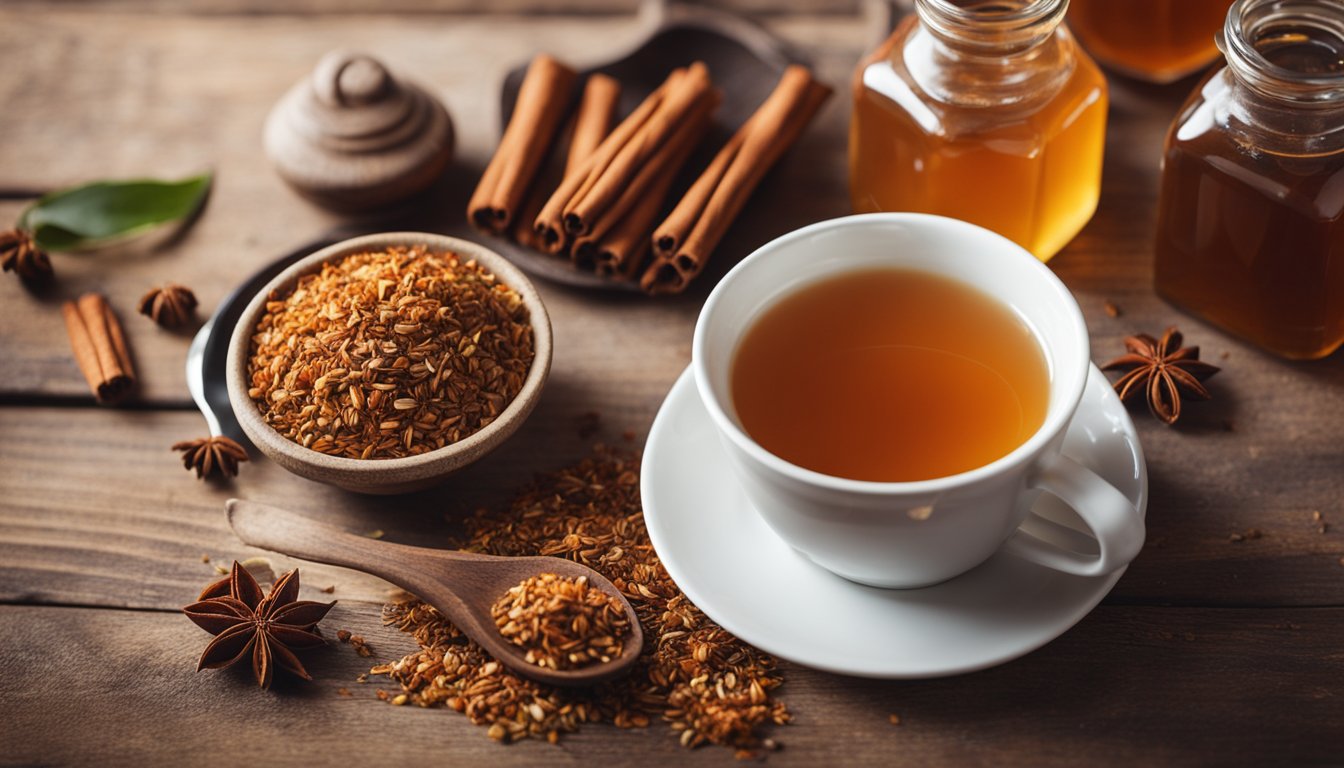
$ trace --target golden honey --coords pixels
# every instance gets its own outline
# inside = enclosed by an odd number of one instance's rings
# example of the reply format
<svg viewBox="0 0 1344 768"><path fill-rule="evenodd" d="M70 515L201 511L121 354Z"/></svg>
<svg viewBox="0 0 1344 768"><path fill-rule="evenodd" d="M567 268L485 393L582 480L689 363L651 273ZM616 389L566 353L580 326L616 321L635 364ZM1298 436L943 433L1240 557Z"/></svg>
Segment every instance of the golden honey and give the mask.
<svg viewBox="0 0 1344 768"><path fill-rule="evenodd" d="M917 14L905 19L881 47L858 66L853 83L854 108L850 138L850 192L856 212L911 211L945 215L978 224L1012 239L1044 261L1058 253L1092 217L1099 199L1107 101L1105 78L1061 24L1065 4L1059 0L954 3L949 0L917 0Z"/></svg>

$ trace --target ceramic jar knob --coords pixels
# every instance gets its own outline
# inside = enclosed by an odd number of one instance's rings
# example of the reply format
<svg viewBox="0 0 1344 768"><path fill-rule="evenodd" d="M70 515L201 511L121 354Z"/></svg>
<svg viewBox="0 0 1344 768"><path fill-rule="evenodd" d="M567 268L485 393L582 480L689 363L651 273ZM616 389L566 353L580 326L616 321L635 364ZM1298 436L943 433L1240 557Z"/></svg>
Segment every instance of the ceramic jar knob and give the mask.
<svg viewBox="0 0 1344 768"><path fill-rule="evenodd" d="M418 86L396 77L378 59L354 51L336 50L324 56L310 76L295 85L277 104L266 121L264 143L266 152L278 174L298 192L322 206L345 212L361 212L385 208L427 188L440 176L452 156L454 135L451 120L443 105Z"/></svg>

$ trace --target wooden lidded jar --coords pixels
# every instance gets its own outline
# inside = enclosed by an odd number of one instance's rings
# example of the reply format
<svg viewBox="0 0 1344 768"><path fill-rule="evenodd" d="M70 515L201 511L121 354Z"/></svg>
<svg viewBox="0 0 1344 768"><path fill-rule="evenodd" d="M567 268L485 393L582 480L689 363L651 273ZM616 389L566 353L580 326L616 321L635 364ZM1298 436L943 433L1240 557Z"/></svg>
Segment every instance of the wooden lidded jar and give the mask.
<svg viewBox="0 0 1344 768"><path fill-rule="evenodd" d="M451 119L441 103L418 86L396 77L380 62L368 54L339 49L324 55L311 75L295 85L276 105L265 122L264 149L280 176L300 194L322 206L342 212L363 212L385 208L426 189L441 175L452 156L454 137Z"/></svg>

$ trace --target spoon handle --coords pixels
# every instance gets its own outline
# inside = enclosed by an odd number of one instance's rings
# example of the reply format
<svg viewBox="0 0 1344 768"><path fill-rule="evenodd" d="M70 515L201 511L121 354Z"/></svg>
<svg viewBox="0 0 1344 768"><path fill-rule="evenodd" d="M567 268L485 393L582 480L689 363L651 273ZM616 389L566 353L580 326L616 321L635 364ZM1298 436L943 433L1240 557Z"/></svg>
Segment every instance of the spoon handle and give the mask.
<svg viewBox="0 0 1344 768"><path fill-rule="evenodd" d="M214 327L214 318L212 317L203 324L189 345L186 361L186 381L190 395L206 420L211 437L223 435L221 425L206 395L204 382L205 350Z"/></svg>
<svg viewBox="0 0 1344 768"><path fill-rule="evenodd" d="M426 572L425 566L441 570L445 565L431 550L358 536L331 525L279 508L239 499L230 499L226 504L229 522L238 538L247 544L307 560L346 567L373 574L418 594L425 585L413 574Z"/></svg>
<svg viewBox="0 0 1344 768"><path fill-rule="evenodd" d="M500 634L489 611L501 578L510 585L537 569L536 560L552 560L558 568L587 570L581 565L553 558L505 558L472 553L435 550L375 540L351 534L336 527L280 508L233 498L226 503L227 517L236 535L246 544L317 562L353 568L383 578L422 598L494 657L521 675L552 685L591 685L625 672L639 658L644 640L638 619L625 597L599 574L589 571L607 591L619 598L633 625L623 653L611 662L573 670L552 670L527 662L520 651Z"/></svg>

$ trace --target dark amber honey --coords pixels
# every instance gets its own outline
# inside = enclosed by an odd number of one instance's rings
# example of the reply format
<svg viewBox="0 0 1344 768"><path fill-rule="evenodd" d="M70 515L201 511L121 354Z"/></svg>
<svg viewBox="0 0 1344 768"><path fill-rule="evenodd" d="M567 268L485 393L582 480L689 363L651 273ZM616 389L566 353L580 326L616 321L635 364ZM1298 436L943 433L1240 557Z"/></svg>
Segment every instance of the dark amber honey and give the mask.
<svg viewBox="0 0 1344 768"><path fill-rule="evenodd" d="M1218 55L1214 37L1227 15L1231 0L1071 0L1067 23L1090 53L1102 64L1125 74L1156 82L1169 82L1196 71L1212 62Z"/></svg>
<svg viewBox="0 0 1344 768"><path fill-rule="evenodd" d="M1344 343L1344 150L1308 136L1295 138L1280 132L1256 135L1265 126L1253 119L1242 126L1223 124L1223 114L1235 108L1250 114L1230 91L1239 87L1223 70L1207 79L1175 122L1167 141L1157 227L1155 287L1163 297L1262 347L1288 358L1308 359L1325 356ZM1259 40L1259 52L1266 60L1289 71L1318 74L1344 73L1344 47L1325 45L1291 34ZM1280 105L1266 115L1266 121L1294 114ZM1311 112L1286 122L1287 127L1310 125Z"/></svg>

